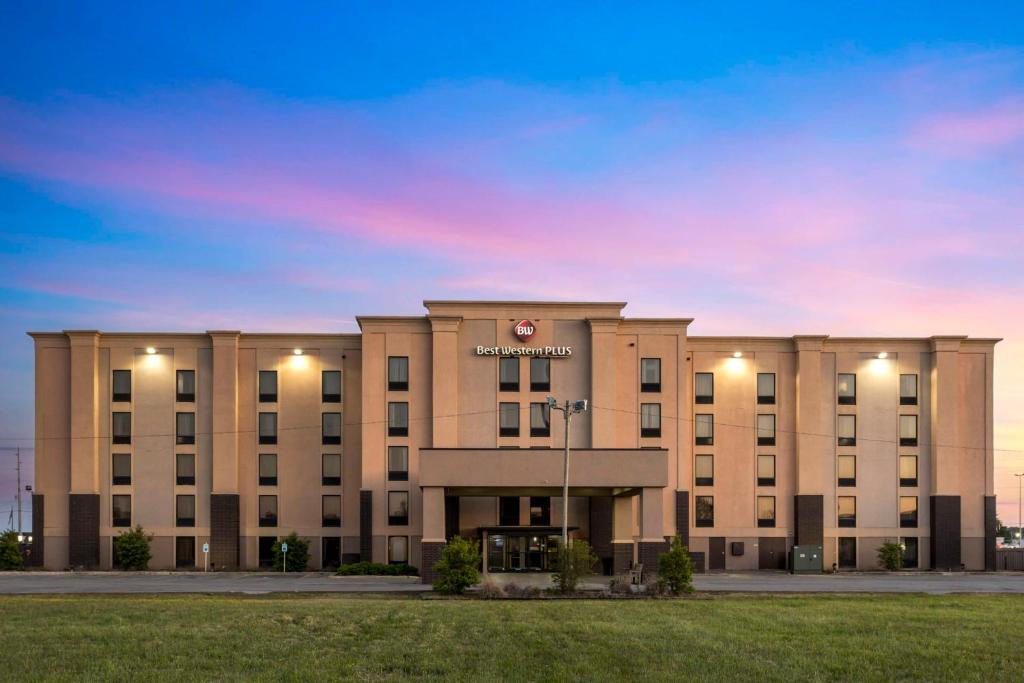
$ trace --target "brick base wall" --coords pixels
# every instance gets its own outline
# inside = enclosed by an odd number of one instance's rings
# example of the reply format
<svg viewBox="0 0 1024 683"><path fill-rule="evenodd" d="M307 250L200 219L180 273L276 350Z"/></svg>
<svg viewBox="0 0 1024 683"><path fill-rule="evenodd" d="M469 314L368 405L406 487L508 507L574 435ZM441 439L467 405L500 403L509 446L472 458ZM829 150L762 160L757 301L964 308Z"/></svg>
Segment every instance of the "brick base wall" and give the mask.
<svg viewBox="0 0 1024 683"><path fill-rule="evenodd" d="M932 530L930 548L930 562L932 569L940 571L953 570L959 570L962 564L961 553L961 496L945 495L930 496L930 515Z"/></svg>
<svg viewBox="0 0 1024 683"><path fill-rule="evenodd" d="M32 494L32 540L31 553L27 560L27 566L34 567L42 567L44 563L44 544L45 540L44 531L45 527L44 512L44 494Z"/></svg>
<svg viewBox="0 0 1024 683"><path fill-rule="evenodd" d="M210 555L209 560L212 569L220 570L225 569L231 570L240 568L240 506L238 494L211 494L210 519Z"/></svg>
<svg viewBox="0 0 1024 683"><path fill-rule="evenodd" d="M680 539L683 544L689 547L690 539L689 528L690 524L689 505L689 491L680 490L675 492L675 508L676 534Z"/></svg>
<svg viewBox="0 0 1024 683"><path fill-rule="evenodd" d="M94 569L98 567L100 554L99 547L100 503L98 494L69 494L69 563L72 568L79 569Z"/></svg>
<svg viewBox="0 0 1024 683"><path fill-rule="evenodd" d="M822 495L795 495L794 500L795 532L794 539L794 545L824 545L824 508Z"/></svg>
<svg viewBox="0 0 1024 683"><path fill-rule="evenodd" d="M373 561L372 554L372 491L368 490L360 490L359 520L360 530L360 557L362 562L369 562Z"/></svg>
<svg viewBox="0 0 1024 683"><path fill-rule="evenodd" d="M689 555L693 568L694 573L699 573L701 574L706 573L705 553L701 552L690 552Z"/></svg>
<svg viewBox="0 0 1024 683"><path fill-rule="evenodd" d="M437 573L433 570L433 566L440 560L442 551L446 544L438 542L421 542L421 557L419 567L420 576L423 583L431 583L437 579Z"/></svg>
<svg viewBox="0 0 1024 683"><path fill-rule="evenodd" d="M632 565L633 553L633 542L625 543L612 543L613 561L613 574L618 575L622 575L628 573Z"/></svg>
<svg viewBox="0 0 1024 683"><path fill-rule="evenodd" d="M669 544L663 541L661 542L640 542L638 545L638 562L644 565L644 573L653 574L657 573L658 561L659 556L668 550Z"/></svg>
<svg viewBox="0 0 1024 683"><path fill-rule="evenodd" d="M997 566L996 557L996 534L997 530L996 517L996 496L985 496L985 546L984 550L985 566L985 571L995 571Z"/></svg>

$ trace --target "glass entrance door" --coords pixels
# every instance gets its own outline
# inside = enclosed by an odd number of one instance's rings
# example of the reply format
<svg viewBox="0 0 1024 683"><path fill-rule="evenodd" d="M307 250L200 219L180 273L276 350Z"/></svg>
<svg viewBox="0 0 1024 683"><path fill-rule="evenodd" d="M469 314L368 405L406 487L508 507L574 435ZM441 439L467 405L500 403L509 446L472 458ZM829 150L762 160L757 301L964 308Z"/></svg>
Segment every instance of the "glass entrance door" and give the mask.
<svg viewBox="0 0 1024 683"><path fill-rule="evenodd" d="M488 572L546 572L551 570L560 538L554 535L524 533L492 533L488 534L487 551Z"/></svg>

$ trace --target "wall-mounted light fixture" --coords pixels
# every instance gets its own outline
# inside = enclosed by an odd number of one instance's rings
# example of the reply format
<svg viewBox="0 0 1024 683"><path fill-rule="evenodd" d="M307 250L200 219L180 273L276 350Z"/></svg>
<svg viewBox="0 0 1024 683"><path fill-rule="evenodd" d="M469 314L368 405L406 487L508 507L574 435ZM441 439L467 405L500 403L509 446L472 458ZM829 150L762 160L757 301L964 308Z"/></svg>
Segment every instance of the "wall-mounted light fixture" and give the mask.
<svg viewBox="0 0 1024 683"><path fill-rule="evenodd" d="M743 354L742 353L741 351L735 351L732 355L733 358L741 358Z"/></svg>
<svg viewBox="0 0 1024 683"><path fill-rule="evenodd" d="M147 355L152 355L156 353L156 348L151 346L150 347L146 347L145 351Z"/></svg>
<svg viewBox="0 0 1024 683"><path fill-rule="evenodd" d="M303 349L299 348L295 348L293 351L293 355L299 356L303 355Z"/></svg>
<svg viewBox="0 0 1024 683"><path fill-rule="evenodd" d="M883 351L878 353L877 356L878 359L885 359L888 357L888 353Z"/></svg>

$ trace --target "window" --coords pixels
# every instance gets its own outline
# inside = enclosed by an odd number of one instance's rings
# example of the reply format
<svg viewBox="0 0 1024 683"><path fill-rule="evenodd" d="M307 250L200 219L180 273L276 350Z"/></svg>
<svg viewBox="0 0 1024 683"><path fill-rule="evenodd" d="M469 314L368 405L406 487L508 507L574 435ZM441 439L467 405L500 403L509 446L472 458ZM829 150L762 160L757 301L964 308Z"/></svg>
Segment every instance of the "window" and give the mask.
<svg viewBox="0 0 1024 683"><path fill-rule="evenodd" d="M388 436L408 436L408 425L409 421L408 406L408 402L390 402L388 405Z"/></svg>
<svg viewBox="0 0 1024 683"><path fill-rule="evenodd" d="M278 522L278 501L276 495L261 495L258 497L259 515L259 527L276 527Z"/></svg>
<svg viewBox="0 0 1024 683"><path fill-rule="evenodd" d="M258 386L259 402L276 402L278 390L277 383L277 371L259 371L258 376Z"/></svg>
<svg viewBox="0 0 1024 683"><path fill-rule="evenodd" d="M181 527L195 527L195 495L176 495L176 526Z"/></svg>
<svg viewBox="0 0 1024 683"><path fill-rule="evenodd" d="M774 496L757 496L757 517L758 527L776 527L776 508L775 506L776 500Z"/></svg>
<svg viewBox="0 0 1024 683"><path fill-rule="evenodd" d="M499 391L519 391L519 358L506 358L499 359Z"/></svg>
<svg viewBox="0 0 1024 683"><path fill-rule="evenodd" d="M175 455L176 480L176 484L190 486L195 485L195 458L194 454L184 454L180 453Z"/></svg>
<svg viewBox="0 0 1024 683"><path fill-rule="evenodd" d="M899 468L900 486L905 487L916 487L918 484L918 459L916 455L901 455L899 459Z"/></svg>
<svg viewBox="0 0 1024 683"><path fill-rule="evenodd" d="M918 416L914 415L901 415L899 420L900 436L900 446L918 446Z"/></svg>
<svg viewBox="0 0 1024 683"><path fill-rule="evenodd" d="M195 402L195 370L178 370L176 373L176 401L181 402Z"/></svg>
<svg viewBox="0 0 1024 683"><path fill-rule="evenodd" d="M520 502L519 497L511 496L501 496L499 499L499 525L504 526L518 526L520 522Z"/></svg>
<svg viewBox="0 0 1024 683"><path fill-rule="evenodd" d="M388 481L408 481L408 447L404 446L388 446Z"/></svg>
<svg viewBox="0 0 1024 683"><path fill-rule="evenodd" d="M322 403L340 403L342 398L342 393L341 372L335 370L331 371L322 371Z"/></svg>
<svg viewBox="0 0 1024 683"><path fill-rule="evenodd" d="M188 445L195 444L195 412L180 412L176 414L176 444L181 445Z"/></svg>
<svg viewBox="0 0 1024 683"><path fill-rule="evenodd" d="M499 403L499 436L506 437L515 437L519 436L520 425L519 424L519 403Z"/></svg>
<svg viewBox="0 0 1024 683"><path fill-rule="evenodd" d="M838 374L837 389L838 405L856 405L856 374Z"/></svg>
<svg viewBox="0 0 1024 683"><path fill-rule="evenodd" d="M548 526L551 522L551 501L550 497L529 497L530 526Z"/></svg>
<svg viewBox="0 0 1024 683"><path fill-rule="evenodd" d="M856 416L852 415L839 415L837 419L837 424L838 446L856 446Z"/></svg>
<svg viewBox="0 0 1024 683"><path fill-rule="evenodd" d="M131 496L127 495L114 495L112 498L112 527L131 527Z"/></svg>
<svg viewBox="0 0 1024 683"><path fill-rule="evenodd" d="M695 373L695 402L698 404L713 404L714 387L713 373Z"/></svg>
<svg viewBox="0 0 1024 683"><path fill-rule="evenodd" d="M550 358L543 358L535 357L530 359L530 391L536 391L545 392L550 390Z"/></svg>
<svg viewBox="0 0 1024 683"><path fill-rule="evenodd" d="M263 486L276 486L278 482L277 454L263 453L258 455L258 485Z"/></svg>
<svg viewBox="0 0 1024 683"><path fill-rule="evenodd" d="M131 485L131 454L112 454L112 485Z"/></svg>
<svg viewBox="0 0 1024 683"><path fill-rule="evenodd" d="M658 403L643 403L641 406L641 437L661 437L661 405Z"/></svg>
<svg viewBox="0 0 1024 683"><path fill-rule="evenodd" d="M759 414L757 417L757 444L760 446L767 445L774 446L776 443L776 416L773 414Z"/></svg>
<svg viewBox="0 0 1024 683"><path fill-rule="evenodd" d="M406 564L408 561L408 538L404 536L390 536L388 539L388 560L389 564Z"/></svg>
<svg viewBox="0 0 1024 683"><path fill-rule="evenodd" d="M696 527L714 527L714 500L712 496L696 496L695 501L696 518L695 523Z"/></svg>
<svg viewBox="0 0 1024 683"><path fill-rule="evenodd" d="M695 455L695 486L712 486L714 483L714 474L713 455Z"/></svg>
<svg viewBox="0 0 1024 683"><path fill-rule="evenodd" d="M695 441L696 445L713 445L714 439L714 432L713 415L709 414L697 414L695 417Z"/></svg>
<svg viewBox="0 0 1024 683"><path fill-rule="evenodd" d="M388 389L391 391L407 391L409 383L409 361L408 357L400 356L392 356L388 358Z"/></svg>
<svg viewBox="0 0 1024 683"><path fill-rule="evenodd" d="M899 504L900 520L900 528L916 528L918 525L918 498L915 496L900 496Z"/></svg>
<svg viewBox="0 0 1024 683"><path fill-rule="evenodd" d="M341 527L341 497L338 495L322 495L322 527Z"/></svg>
<svg viewBox="0 0 1024 683"><path fill-rule="evenodd" d="M550 435L550 408L547 403L531 403L530 408L530 437L546 437Z"/></svg>
<svg viewBox="0 0 1024 683"><path fill-rule="evenodd" d="M322 444L329 445L340 445L342 441L342 422L340 413L322 413Z"/></svg>
<svg viewBox="0 0 1024 683"><path fill-rule="evenodd" d="M917 405L918 401L918 378L917 374L900 374L900 405Z"/></svg>
<svg viewBox="0 0 1024 683"><path fill-rule="evenodd" d="M392 526L408 525L409 494L405 491L390 491L388 494L388 524Z"/></svg>
<svg viewBox="0 0 1024 683"><path fill-rule="evenodd" d="M918 539L915 537L905 537L900 540L904 546L903 559L903 567L909 569L918 568Z"/></svg>
<svg viewBox="0 0 1024 683"><path fill-rule="evenodd" d="M260 568L268 568L272 566L274 558L273 547L277 540L274 536L265 536L258 539L258 560Z"/></svg>
<svg viewBox="0 0 1024 683"><path fill-rule="evenodd" d="M335 454L322 454L322 476L321 481L323 486L339 486L342 482L342 458L341 454L333 453ZM391 449L389 447L389 454Z"/></svg>
<svg viewBox="0 0 1024 683"><path fill-rule="evenodd" d="M661 358L643 358L641 361L641 392L661 392Z"/></svg>
<svg viewBox="0 0 1024 683"><path fill-rule="evenodd" d="M261 412L258 417L259 429L259 444L264 445L277 443L277 413L269 412Z"/></svg>
<svg viewBox="0 0 1024 683"><path fill-rule="evenodd" d="M114 412L112 418L112 440L114 444L131 444L131 412Z"/></svg>
<svg viewBox="0 0 1024 683"><path fill-rule="evenodd" d="M112 401L117 402L131 402L131 370L114 370L112 381Z"/></svg>
<svg viewBox="0 0 1024 683"><path fill-rule="evenodd" d="M838 541L839 568L844 569L856 569L857 565L857 539L853 537L840 537Z"/></svg>
<svg viewBox="0 0 1024 683"><path fill-rule="evenodd" d="M856 456L852 455L840 455L837 459L837 470L838 486L843 487L852 487L856 486Z"/></svg>
<svg viewBox="0 0 1024 683"><path fill-rule="evenodd" d="M856 527L856 497L850 496L839 496L837 500L838 504L838 526L842 528L849 528Z"/></svg>
<svg viewBox="0 0 1024 683"><path fill-rule="evenodd" d="M757 403L765 405L776 404L776 378L775 373L757 373Z"/></svg>
<svg viewBox="0 0 1024 683"><path fill-rule="evenodd" d="M757 486L775 486L776 480L775 459L775 455L757 455Z"/></svg>
<svg viewBox="0 0 1024 683"><path fill-rule="evenodd" d="M188 537L175 537L175 566L178 568L189 568L195 566L195 537L190 536Z"/></svg>

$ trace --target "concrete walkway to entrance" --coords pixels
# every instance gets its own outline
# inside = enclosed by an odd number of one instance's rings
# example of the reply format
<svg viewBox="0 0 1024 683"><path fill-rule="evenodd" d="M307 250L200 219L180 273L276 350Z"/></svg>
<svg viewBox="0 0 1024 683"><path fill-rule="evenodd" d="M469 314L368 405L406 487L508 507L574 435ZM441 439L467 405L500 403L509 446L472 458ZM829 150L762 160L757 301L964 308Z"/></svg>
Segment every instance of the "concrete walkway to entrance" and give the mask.
<svg viewBox="0 0 1024 683"><path fill-rule="evenodd" d="M412 593L431 590L416 577L339 577L322 573L291 574L247 573L148 572L132 573L110 572L29 572L0 572L0 594L65 594L230 593L253 594L302 592L317 593ZM698 574L694 580L696 590L704 592L796 593L1001 593L1024 594L1024 573L844 573L836 575L794 575L772 572ZM550 585L549 574L492 574L491 579L498 582L543 587ZM607 587L609 577L594 577L584 583L584 588L599 589Z"/></svg>

